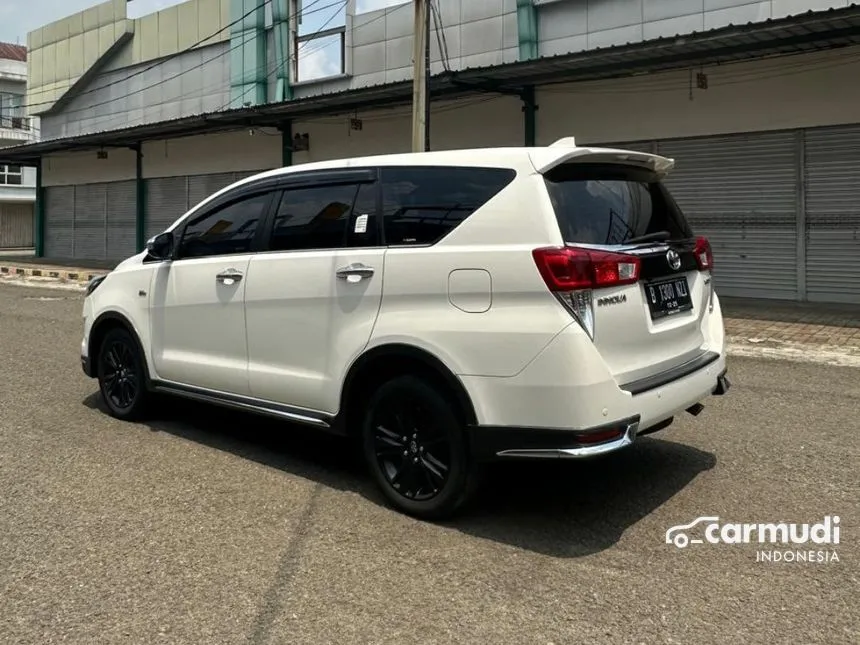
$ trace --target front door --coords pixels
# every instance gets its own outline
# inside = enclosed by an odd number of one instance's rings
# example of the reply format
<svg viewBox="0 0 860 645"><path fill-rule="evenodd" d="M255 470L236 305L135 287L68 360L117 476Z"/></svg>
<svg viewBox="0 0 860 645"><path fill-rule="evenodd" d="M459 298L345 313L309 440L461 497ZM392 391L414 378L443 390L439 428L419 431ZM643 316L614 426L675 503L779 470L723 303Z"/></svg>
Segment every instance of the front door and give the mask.
<svg viewBox="0 0 860 645"><path fill-rule="evenodd" d="M158 380L236 395L249 395L248 358L244 305L249 268L253 255L253 243L272 197L272 192L243 197L206 211L190 220L186 227L177 231L178 245L177 258L158 267L152 282L151 317L154 364Z"/></svg>
<svg viewBox="0 0 860 645"><path fill-rule="evenodd" d="M350 364L364 349L369 341L381 302L384 248L377 246L376 187L374 183L343 182L335 185L323 185L285 190L276 212L268 246L251 260L246 295L250 388L254 397L316 412L335 413L338 407L343 378Z"/></svg>

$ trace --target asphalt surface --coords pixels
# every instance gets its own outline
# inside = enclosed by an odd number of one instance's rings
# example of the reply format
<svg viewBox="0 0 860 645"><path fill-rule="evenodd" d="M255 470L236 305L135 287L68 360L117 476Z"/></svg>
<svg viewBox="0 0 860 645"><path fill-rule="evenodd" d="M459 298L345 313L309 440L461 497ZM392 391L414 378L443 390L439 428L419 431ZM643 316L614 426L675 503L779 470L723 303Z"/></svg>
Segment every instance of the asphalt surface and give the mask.
<svg viewBox="0 0 860 645"><path fill-rule="evenodd" d="M507 466L494 470L469 514L443 525L416 522L389 509L343 443L290 426L180 402L164 405L155 421L139 425L116 422L100 409L96 384L81 373L78 356L81 325L79 293L0 285L0 354L4 376L0 396L0 642L5 643L582 643L860 643L858 499L860 452L860 370L740 358L729 361L734 388L727 397L711 400L699 418L689 418L621 453L593 462ZM840 559L826 563L756 563L758 545L694 544L683 550L664 543L666 529L708 514L733 522L820 522L825 515L840 515L841 542L823 549Z"/></svg>

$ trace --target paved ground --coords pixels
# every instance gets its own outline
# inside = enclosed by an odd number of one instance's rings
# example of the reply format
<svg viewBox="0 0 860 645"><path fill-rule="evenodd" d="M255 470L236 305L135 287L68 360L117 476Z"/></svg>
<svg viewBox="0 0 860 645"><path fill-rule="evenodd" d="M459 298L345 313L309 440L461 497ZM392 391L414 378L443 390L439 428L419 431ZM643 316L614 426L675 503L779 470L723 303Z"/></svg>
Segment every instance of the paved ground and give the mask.
<svg viewBox="0 0 860 645"><path fill-rule="evenodd" d="M472 514L445 525L420 524L388 509L343 445L288 426L186 404L170 404L148 425L121 424L104 414L78 364L80 294L0 285L0 346L5 378L0 394L0 643L29 643L419 643L856 643L860 639L857 463L860 456L860 370L739 358L730 360L734 388L728 397L711 401L705 411L614 457L588 463L506 467L493 473ZM692 545L683 551L663 543L666 528L709 514L737 522L818 521L829 513L841 516L839 563L756 563L756 546Z"/></svg>

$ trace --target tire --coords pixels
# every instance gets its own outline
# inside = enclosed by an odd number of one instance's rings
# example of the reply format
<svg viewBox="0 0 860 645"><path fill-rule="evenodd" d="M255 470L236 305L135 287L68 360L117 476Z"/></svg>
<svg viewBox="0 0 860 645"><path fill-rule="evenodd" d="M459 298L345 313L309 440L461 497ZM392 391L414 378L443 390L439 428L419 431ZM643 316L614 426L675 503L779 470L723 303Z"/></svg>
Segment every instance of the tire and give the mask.
<svg viewBox="0 0 860 645"><path fill-rule="evenodd" d="M98 356L97 375L102 399L110 414L116 418L129 421L139 419L144 416L149 398L146 379L145 360L134 337L124 329L115 327L106 334L100 346Z"/></svg>
<svg viewBox="0 0 860 645"><path fill-rule="evenodd" d="M386 382L372 396L367 407L362 426L363 454L373 477L387 499L396 509L408 515L429 520L439 520L451 515L470 499L477 485L478 471L470 461L462 422L447 398L428 382L415 376L401 376Z"/></svg>

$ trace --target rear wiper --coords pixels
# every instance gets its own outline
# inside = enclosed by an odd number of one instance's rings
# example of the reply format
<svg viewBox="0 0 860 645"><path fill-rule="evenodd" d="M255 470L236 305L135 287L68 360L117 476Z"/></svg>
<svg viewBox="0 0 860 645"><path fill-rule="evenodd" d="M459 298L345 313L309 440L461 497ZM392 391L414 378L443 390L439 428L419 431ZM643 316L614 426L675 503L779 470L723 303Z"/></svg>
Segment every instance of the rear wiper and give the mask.
<svg viewBox="0 0 860 645"><path fill-rule="evenodd" d="M623 242L626 244L643 243L653 241L667 241L671 239L671 233L668 231L658 231L653 233L631 238Z"/></svg>

